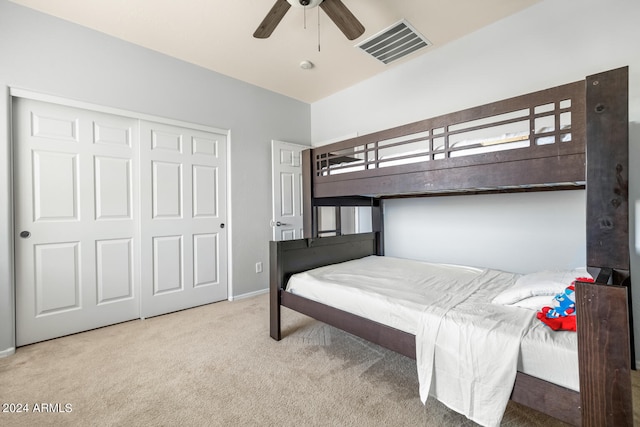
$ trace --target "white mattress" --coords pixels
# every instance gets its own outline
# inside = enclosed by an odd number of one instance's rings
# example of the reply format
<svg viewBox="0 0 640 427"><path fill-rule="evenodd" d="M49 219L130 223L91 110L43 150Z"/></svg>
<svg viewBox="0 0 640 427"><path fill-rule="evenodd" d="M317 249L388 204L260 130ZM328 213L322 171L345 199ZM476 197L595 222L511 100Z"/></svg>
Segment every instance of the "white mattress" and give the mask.
<svg viewBox="0 0 640 427"><path fill-rule="evenodd" d="M577 338L574 332L553 331L535 318L535 312L517 307L498 306L490 303L494 296L514 284L519 275L502 272L496 275L487 275L487 270L470 267L431 263L388 257L370 257L319 268L292 276L287 285L287 291L415 335L420 317L429 301L445 292L464 292L464 285L485 276L494 278L489 282L482 284L481 290L474 295L473 299L487 305L487 312L494 313L498 310L502 316L517 309L520 317L525 310L531 317L531 322L521 341L518 362L519 371L573 390L579 391L577 348Z"/></svg>

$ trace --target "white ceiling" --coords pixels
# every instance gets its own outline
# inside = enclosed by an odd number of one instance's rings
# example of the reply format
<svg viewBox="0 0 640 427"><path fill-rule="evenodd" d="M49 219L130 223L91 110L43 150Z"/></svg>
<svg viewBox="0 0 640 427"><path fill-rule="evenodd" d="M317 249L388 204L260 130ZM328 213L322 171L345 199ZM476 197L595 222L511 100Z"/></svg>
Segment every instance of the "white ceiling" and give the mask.
<svg viewBox="0 0 640 427"><path fill-rule="evenodd" d="M342 0L365 27L365 34L350 42L319 8L306 11L306 30L304 9L291 7L269 39L256 39L251 36L276 0L11 0L17 3L139 45L302 101L311 103L364 80L419 55L426 54L454 40L536 3L541 0ZM404 18L433 45L386 66L353 46ZM316 66L310 70L303 70L298 66L302 60L309 60Z"/></svg>

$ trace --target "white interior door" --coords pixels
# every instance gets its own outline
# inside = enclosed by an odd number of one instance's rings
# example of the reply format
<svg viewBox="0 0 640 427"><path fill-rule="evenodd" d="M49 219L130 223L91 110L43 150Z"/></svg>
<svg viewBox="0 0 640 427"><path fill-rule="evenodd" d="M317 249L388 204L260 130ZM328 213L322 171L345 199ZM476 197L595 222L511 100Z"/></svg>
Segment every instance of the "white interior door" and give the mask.
<svg viewBox="0 0 640 427"><path fill-rule="evenodd" d="M157 123L142 121L140 125L141 152L142 282L142 316L147 317L217 301L227 298L226 159L227 135L199 131Z"/></svg>
<svg viewBox="0 0 640 427"><path fill-rule="evenodd" d="M273 241L298 239L303 237L303 208L301 152L310 147L280 141L272 140L272 205L273 219L271 223L273 230Z"/></svg>
<svg viewBox="0 0 640 427"><path fill-rule="evenodd" d="M134 201L138 199L137 170L137 121L129 118L103 114L25 99L14 98L14 189L16 280L16 343L21 345L137 318L139 314L139 293L136 289L139 271L138 219Z"/></svg>

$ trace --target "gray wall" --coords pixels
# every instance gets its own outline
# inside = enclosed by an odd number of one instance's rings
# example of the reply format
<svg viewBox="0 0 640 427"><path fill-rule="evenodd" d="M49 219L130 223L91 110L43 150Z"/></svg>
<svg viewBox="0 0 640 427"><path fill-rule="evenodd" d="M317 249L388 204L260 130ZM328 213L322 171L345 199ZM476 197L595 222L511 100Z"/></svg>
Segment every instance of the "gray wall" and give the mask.
<svg viewBox="0 0 640 427"><path fill-rule="evenodd" d="M637 43L640 38L640 3L636 0L544 0L519 13L442 47L432 46L432 51L359 84L312 104L312 142L316 144L346 135L364 134L493 101L582 79L588 75L623 66L630 66L630 166L640 164L640 59ZM396 200L385 203L386 254L480 265L490 265L522 272L546 264L550 267L570 266L585 259L584 220L584 195L579 192L540 193L534 196L536 204L529 209L522 209L528 202L519 195L474 196L432 199ZM640 200L640 170L630 167L630 214L632 276L640 278L640 258L636 252L636 201ZM637 354L640 354L640 280L636 279L633 296ZM548 216L550 212L569 215L561 220L566 227L562 231L545 229L541 216ZM442 227L446 224L455 224L451 231L457 240L449 241ZM536 257L531 267L522 261L529 255ZM534 223L542 226L532 232ZM428 29L424 29L424 36L429 37ZM516 207L518 212L507 216Z"/></svg>
<svg viewBox="0 0 640 427"><path fill-rule="evenodd" d="M270 140L275 139L305 144L310 144L310 106L306 104L168 57L85 28L0 0L0 353L13 346L13 288L11 280L12 233L10 203L10 177L9 100L7 87L12 87L79 101L224 129L230 130L231 181L232 283L235 297L268 289L268 272L255 274L255 263L259 261L268 266L268 241L272 238L269 223L271 216Z"/></svg>

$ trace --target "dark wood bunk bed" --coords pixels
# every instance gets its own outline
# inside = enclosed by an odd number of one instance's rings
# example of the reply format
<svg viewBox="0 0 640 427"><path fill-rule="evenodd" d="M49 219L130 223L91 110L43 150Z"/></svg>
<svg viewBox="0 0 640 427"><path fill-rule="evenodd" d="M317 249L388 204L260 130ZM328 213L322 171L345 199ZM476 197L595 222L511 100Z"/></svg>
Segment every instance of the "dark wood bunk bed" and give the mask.
<svg viewBox="0 0 640 427"><path fill-rule="evenodd" d="M277 340L281 339L280 319L282 305L412 358L416 358L416 336L284 291L291 274L326 265L383 253L383 227L381 201L389 197L411 197L436 195L561 190L587 187L586 217L587 266L596 283L576 283L576 301L580 393L519 372L510 399L574 425L633 425L630 371L632 366L633 340L630 331L630 284L628 214L628 68L624 67L588 77L580 81L308 150L303 153L305 239L270 243L270 335ZM373 232L318 238L317 208L321 206L370 206ZM452 142L458 134L481 132L488 127L509 128L526 121L528 146L456 157L455 151L477 147L509 144L520 137L516 134L503 135L498 142L465 143L458 146ZM384 156L382 152L397 152L400 145L412 146L407 154ZM422 141L429 147L417 153L411 144ZM545 119L554 122L543 129L538 129L537 120ZM553 138L551 143L535 144L536 138Z"/></svg>

